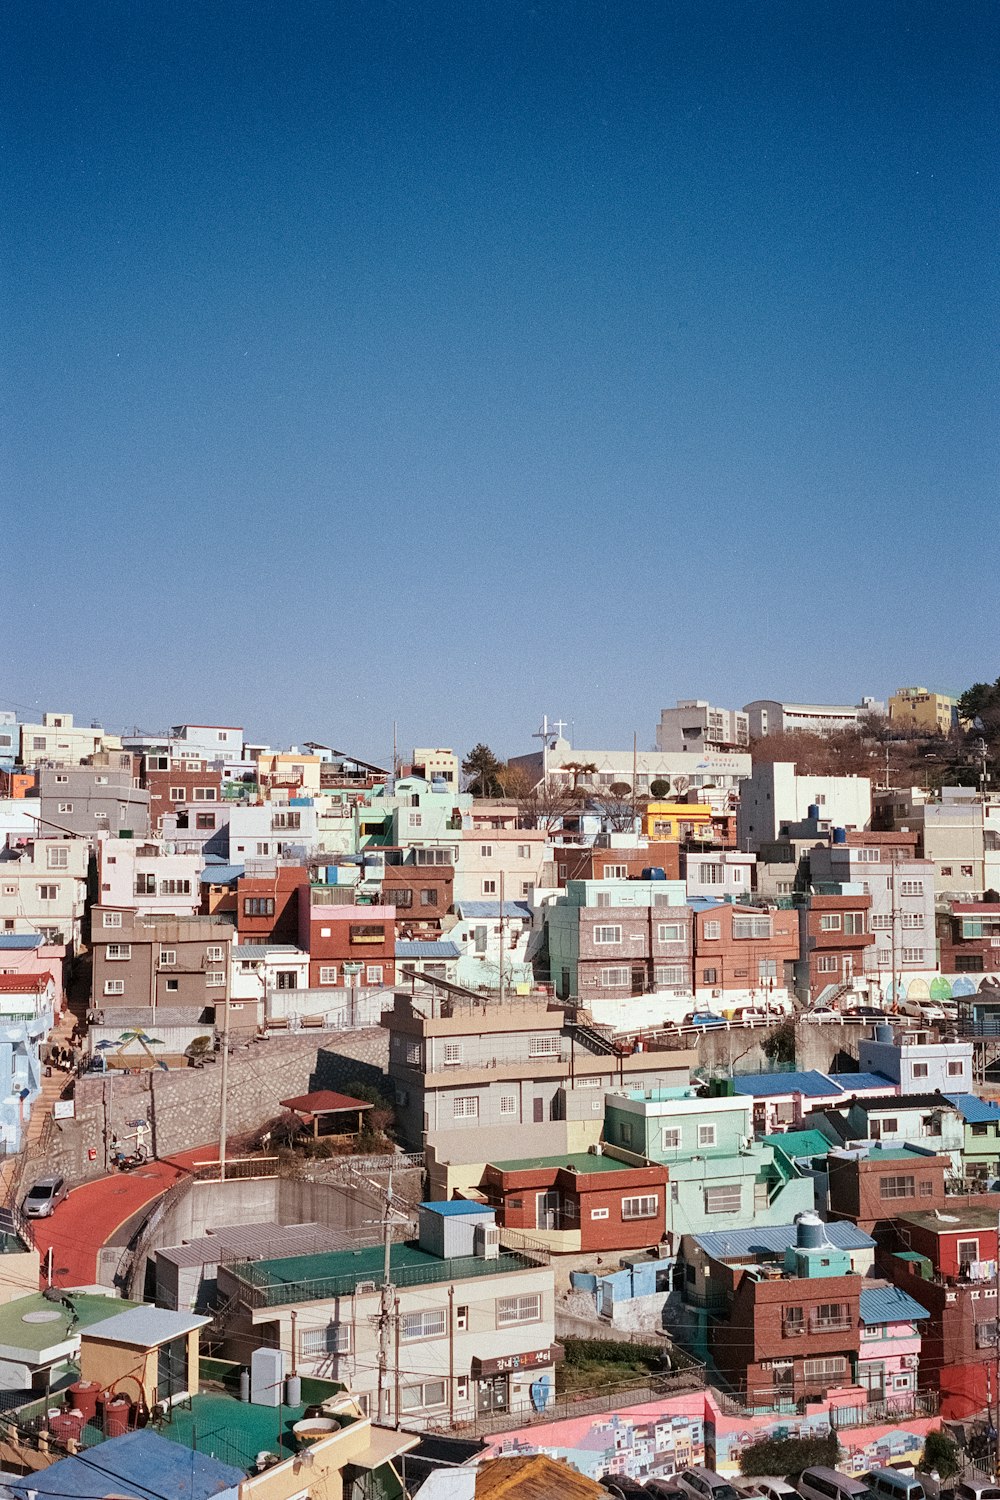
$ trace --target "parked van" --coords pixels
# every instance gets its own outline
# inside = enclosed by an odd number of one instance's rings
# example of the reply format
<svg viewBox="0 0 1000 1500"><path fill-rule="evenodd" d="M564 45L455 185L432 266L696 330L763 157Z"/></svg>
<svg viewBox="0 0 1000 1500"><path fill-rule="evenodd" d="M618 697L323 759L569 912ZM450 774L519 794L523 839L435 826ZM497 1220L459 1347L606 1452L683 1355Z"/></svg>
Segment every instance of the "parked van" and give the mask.
<svg viewBox="0 0 1000 1500"><path fill-rule="evenodd" d="M874 1500L872 1492L866 1481L858 1479L831 1468L819 1466L803 1470L796 1487L803 1500Z"/></svg>
<svg viewBox="0 0 1000 1500"><path fill-rule="evenodd" d="M877 1500L926 1500L925 1491L920 1481L914 1477L891 1469L878 1468L870 1471L867 1476L868 1487Z"/></svg>
<svg viewBox="0 0 1000 1500"><path fill-rule="evenodd" d="M1000 1500L1000 1486L994 1480L984 1477L982 1479L976 1478L968 1478L955 1485L954 1490L955 1500Z"/></svg>

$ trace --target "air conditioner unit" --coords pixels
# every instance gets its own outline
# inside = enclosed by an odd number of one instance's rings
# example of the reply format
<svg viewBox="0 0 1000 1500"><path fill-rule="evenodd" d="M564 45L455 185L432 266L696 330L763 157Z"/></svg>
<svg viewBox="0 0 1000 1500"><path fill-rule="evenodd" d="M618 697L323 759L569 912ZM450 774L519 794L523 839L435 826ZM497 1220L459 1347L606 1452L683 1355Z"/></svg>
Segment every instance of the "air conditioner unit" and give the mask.
<svg viewBox="0 0 1000 1500"><path fill-rule="evenodd" d="M915 1354L907 1354L902 1357L902 1365L904 1369L915 1370L919 1367L919 1355Z"/></svg>
<svg viewBox="0 0 1000 1500"><path fill-rule="evenodd" d="M473 1253L477 1257L489 1260L499 1258L500 1250L500 1229L495 1225L477 1225L474 1230L473 1243Z"/></svg>
<svg viewBox="0 0 1000 1500"><path fill-rule="evenodd" d="M713 999L721 998L722 994L722 989L714 989L710 992Z"/></svg>
<svg viewBox="0 0 1000 1500"><path fill-rule="evenodd" d="M376 1281L370 1280L360 1281L356 1284L355 1291L356 1295L360 1295L373 1293L378 1290Z"/></svg>

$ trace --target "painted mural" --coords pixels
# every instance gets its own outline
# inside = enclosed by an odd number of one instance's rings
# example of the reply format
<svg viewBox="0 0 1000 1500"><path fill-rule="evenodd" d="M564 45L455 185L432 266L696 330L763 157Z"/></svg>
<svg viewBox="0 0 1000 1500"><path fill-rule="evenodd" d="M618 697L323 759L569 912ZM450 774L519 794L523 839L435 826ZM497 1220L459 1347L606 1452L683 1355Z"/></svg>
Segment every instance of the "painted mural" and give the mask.
<svg viewBox="0 0 1000 1500"><path fill-rule="evenodd" d="M848 1414L842 1402L828 1401L810 1404L802 1415L734 1417L724 1414L711 1392L702 1391L630 1408L555 1421L496 1435L487 1446L488 1455L540 1453L566 1460L580 1472L596 1480L605 1474L622 1474L641 1480L658 1475L667 1476L691 1465L704 1463L731 1477L740 1474L739 1456L745 1447L761 1438L821 1435L829 1430L832 1415L844 1454L840 1467L847 1472L861 1474L873 1467L901 1461L917 1462L928 1430L940 1424L933 1418L904 1419L899 1426L844 1427Z"/></svg>

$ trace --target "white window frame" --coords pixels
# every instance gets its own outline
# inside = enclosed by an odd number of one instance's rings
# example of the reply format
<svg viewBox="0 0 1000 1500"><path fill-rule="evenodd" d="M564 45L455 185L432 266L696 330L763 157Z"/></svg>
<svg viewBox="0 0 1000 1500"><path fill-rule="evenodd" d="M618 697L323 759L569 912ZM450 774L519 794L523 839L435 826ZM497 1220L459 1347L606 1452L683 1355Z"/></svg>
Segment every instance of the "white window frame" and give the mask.
<svg viewBox="0 0 1000 1500"><path fill-rule="evenodd" d="M444 1338L447 1334L447 1313L445 1307L441 1306L414 1311L400 1313L399 1322L399 1337L401 1343L406 1343Z"/></svg>
<svg viewBox="0 0 1000 1500"><path fill-rule="evenodd" d="M321 966L318 971L319 983L322 986L337 984L337 965L330 966Z"/></svg>
<svg viewBox="0 0 1000 1500"><path fill-rule="evenodd" d="M591 1220L607 1220L610 1216L610 1209L606 1208L599 1208L591 1209L590 1214Z"/></svg>
<svg viewBox="0 0 1000 1500"><path fill-rule="evenodd" d="M444 1041L443 1046L443 1066L460 1066L463 1060L463 1044L459 1041Z"/></svg>
<svg viewBox="0 0 1000 1500"><path fill-rule="evenodd" d="M600 976L599 982L602 988L621 988L631 984L631 971L628 965L602 967L599 972Z"/></svg>
<svg viewBox="0 0 1000 1500"><path fill-rule="evenodd" d="M382 985L384 982L384 965L368 965L366 968L366 985Z"/></svg>
<svg viewBox="0 0 1000 1500"><path fill-rule="evenodd" d="M706 1214L723 1213L742 1213L742 1183L717 1183L706 1185L704 1189L704 1209Z"/></svg>
<svg viewBox="0 0 1000 1500"><path fill-rule="evenodd" d="M559 1057L561 1052L561 1037L557 1034L530 1035L528 1042L529 1057Z"/></svg>
<svg viewBox="0 0 1000 1500"><path fill-rule="evenodd" d="M131 958L131 943L110 943L106 945L105 958L109 961L129 961Z"/></svg>
<svg viewBox="0 0 1000 1500"><path fill-rule="evenodd" d="M206 986L212 988L225 987L226 978L224 969L215 971L206 971Z"/></svg>
<svg viewBox="0 0 1000 1500"><path fill-rule="evenodd" d="M657 923L657 940L661 943L678 943L684 941L684 929L681 923Z"/></svg>
<svg viewBox="0 0 1000 1500"><path fill-rule="evenodd" d="M106 911L103 914L103 920L102 924L104 928L114 929L122 927L122 912Z"/></svg>
<svg viewBox="0 0 1000 1500"><path fill-rule="evenodd" d="M69 858L67 846L50 847L47 850L46 866L49 870L68 870Z"/></svg>
<svg viewBox="0 0 1000 1500"><path fill-rule="evenodd" d="M626 1196L621 1199L621 1215L623 1221L629 1221L655 1218L658 1212L659 1204L659 1194L644 1194Z"/></svg>
<svg viewBox="0 0 1000 1500"><path fill-rule="evenodd" d="M665 1151L680 1150L682 1145L682 1128L677 1126L663 1127L661 1138L661 1149Z"/></svg>
<svg viewBox="0 0 1000 1500"><path fill-rule="evenodd" d="M400 1413L441 1408L447 1406L447 1381L443 1377L402 1386L400 1393Z"/></svg>
<svg viewBox="0 0 1000 1500"><path fill-rule="evenodd" d="M715 919L711 921L705 921L703 925L703 936L705 941L716 941L721 939L721 923Z"/></svg>
<svg viewBox="0 0 1000 1500"><path fill-rule="evenodd" d="M105 980L104 985L104 995L123 995L125 987L123 980Z"/></svg>
<svg viewBox="0 0 1000 1500"><path fill-rule="evenodd" d="M496 1298L496 1328L540 1322L542 1315L542 1297L540 1292L516 1294L512 1296Z"/></svg>
<svg viewBox="0 0 1000 1500"><path fill-rule="evenodd" d="M621 924L610 924L606 925L595 925L593 932L593 941L596 946L620 946L623 940L622 936L623 930Z"/></svg>
<svg viewBox="0 0 1000 1500"><path fill-rule="evenodd" d="M697 1137L699 1149L715 1148L717 1141L717 1128L715 1122L703 1122L698 1124L698 1133Z"/></svg>
<svg viewBox="0 0 1000 1500"><path fill-rule="evenodd" d="M159 951L159 960L160 966L176 966L177 956L175 949L161 947Z"/></svg>
<svg viewBox="0 0 1000 1500"><path fill-rule="evenodd" d="M518 1111L517 1096L505 1094L500 1096L499 1107L499 1111L500 1115L516 1115Z"/></svg>
<svg viewBox="0 0 1000 1500"><path fill-rule="evenodd" d="M471 1096L455 1096L452 1101L453 1109L453 1119L479 1118L479 1096Z"/></svg>

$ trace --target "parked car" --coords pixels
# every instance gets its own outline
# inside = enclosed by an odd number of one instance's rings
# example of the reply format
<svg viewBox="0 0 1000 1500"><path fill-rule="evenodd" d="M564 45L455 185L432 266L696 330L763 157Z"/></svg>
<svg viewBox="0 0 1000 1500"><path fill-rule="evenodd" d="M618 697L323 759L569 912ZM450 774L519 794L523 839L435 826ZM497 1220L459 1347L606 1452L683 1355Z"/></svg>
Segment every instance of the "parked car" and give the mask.
<svg viewBox="0 0 1000 1500"><path fill-rule="evenodd" d="M858 1020L868 1020L876 1022L884 1022L887 1018L886 1014L882 1009L870 1006L855 1006L844 1012L847 1018Z"/></svg>
<svg viewBox="0 0 1000 1500"><path fill-rule="evenodd" d="M628 1476L609 1474L600 1477L599 1484L618 1500L648 1500L648 1492L644 1485L637 1480Z"/></svg>
<svg viewBox="0 0 1000 1500"><path fill-rule="evenodd" d="M925 1500L925 1492L921 1483L912 1473L908 1474L892 1469L876 1468L868 1472L867 1478L868 1486L876 1500Z"/></svg>
<svg viewBox="0 0 1000 1500"><path fill-rule="evenodd" d="M62 1176L49 1176L38 1179L28 1192L23 1201L23 1212L27 1218L41 1218L51 1216L58 1204L67 1196L68 1190L65 1180Z"/></svg>
<svg viewBox="0 0 1000 1500"><path fill-rule="evenodd" d="M685 1492L678 1487L675 1477L667 1478L654 1477L646 1481L645 1488L646 1495L654 1497L654 1500L686 1500Z"/></svg>
<svg viewBox="0 0 1000 1500"><path fill-rule="evenodd" d="M739 1480L735 1482L742 1496L754 1497L758 1500L796 1500L797 1493L792 1485L780 1477L765 1476Z"/></svg>
<svg viewBox="0 0 1000 1500"><path fill-rule="evenodd" d="M739 1500L739 1495L732 1483L708 1468L698 1466L681 1472L676 1479L677 1486L689 1500Z"/></svg>
<svg viewBox="0 0 1000 1500"><path fill-rule="evenodd" d="M816 1006L802 1014L801 1020L821 1022L841 1019L841 1013L829 1006Z"/></svg>
<svg viewBox="0 0 1000 1500"><path fill-rule="evenodd" d="M688 1014L681 1025L688 1026L707 1026L726 1025L725 1018L712 1013L699 1011Z"/></svg>
<svg viewBox="0 0 1000 1500"><path fill-rule="evenodd" d="M904 1014L930 1024L946 1020L945 1012L939 1003L926 1000L908 1000L903 1003L902 1009Z"/></svg>
<svg viewBox="0 0 1000 1500"><path fill-rule="evenodd" d="M817 1466L803 1471L797 1481L796 1487L803 1500L874 1500L872 1493L865 1481L824 1466Z"/></svg>
<svg viewBox="0 0 1000 1500"><path fill-rule="evenodd" d="M982 1479L974 1478L968 1478L955 1485L954 1490L955 1500L1000 1500L1000 1486L994 1481L984 1476Z"/></svg>

